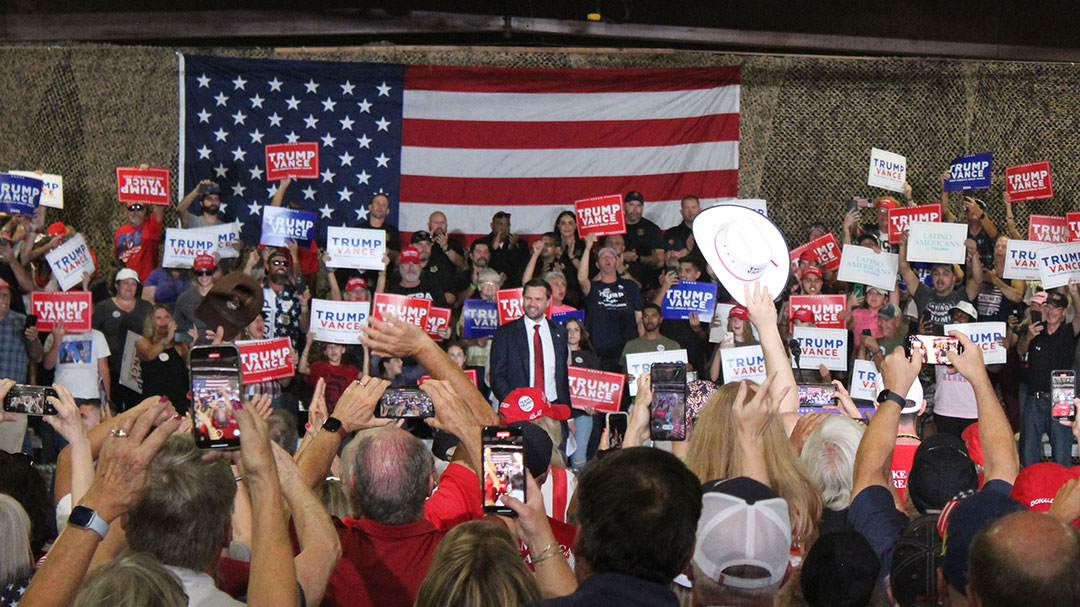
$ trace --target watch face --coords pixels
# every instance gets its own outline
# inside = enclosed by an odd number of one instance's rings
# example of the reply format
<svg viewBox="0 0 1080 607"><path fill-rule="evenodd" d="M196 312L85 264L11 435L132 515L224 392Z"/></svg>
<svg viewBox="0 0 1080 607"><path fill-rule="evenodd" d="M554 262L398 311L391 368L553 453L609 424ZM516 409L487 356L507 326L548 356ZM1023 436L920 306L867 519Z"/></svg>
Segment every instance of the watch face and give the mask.
<svg viewBox="0 0 1080 607"><path fill-rule="evenodd" d="M332 432L337 432L341 427L341 420L331 417L324 422L323 429Z"/></svg>
<svg viewBox="0 0 1080 607"><path fill-rule="evenodd" d="M94 515L94 511L83 506L76 506L72 511L68 519L69 524L81 527L85 527L89 525Z"/></svg>

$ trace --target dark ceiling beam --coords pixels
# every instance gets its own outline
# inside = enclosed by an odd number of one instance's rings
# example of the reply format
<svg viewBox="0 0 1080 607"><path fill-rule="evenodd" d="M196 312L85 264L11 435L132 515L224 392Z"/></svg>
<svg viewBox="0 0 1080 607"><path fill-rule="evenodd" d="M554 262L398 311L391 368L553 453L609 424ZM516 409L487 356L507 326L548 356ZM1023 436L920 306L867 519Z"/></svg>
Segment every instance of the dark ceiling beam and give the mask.
<svg viewBox="0 0 1080 607"><path fill-rule="evenodd" d="M363 36L368 37L421 35L506 34L508 22L501 16L415 11L404 17L373 18L357 10L320 13L266 10L226 10L208 11L124 13L76 13L41 15L8 15L0 24L0 37L7 42L49 42L72 41L121 42L187 40L215 41L281 37L306 38ZM1080 49L893 38L638 24L623 24L538 18L513 17L508 25L512 33L604 40L622 44L685 45L731 50L849 55L930 56L1000 60L1053 61L1080 61Z"/></svg>

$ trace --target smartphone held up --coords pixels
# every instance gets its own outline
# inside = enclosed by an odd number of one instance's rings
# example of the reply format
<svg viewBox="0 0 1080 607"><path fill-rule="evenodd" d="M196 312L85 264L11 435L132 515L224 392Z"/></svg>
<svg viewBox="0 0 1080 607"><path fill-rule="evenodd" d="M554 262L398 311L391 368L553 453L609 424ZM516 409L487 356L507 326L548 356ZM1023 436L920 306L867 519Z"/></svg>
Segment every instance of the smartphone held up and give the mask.
<svg viewBox="0 0 1080 607"><path fill-rule="evenodd" d="M50 387L37 386L17 384L12 387L4 398L3 405L3 412L34 416L57 415L57 411L53 405L47 401L49 397L58 398L56 391Z"/></svg>
<svg viewBox="0 0 1080 607"><path fill-rule="evenodd" d="M234 448L240 445L240 433L235 414L241 407L241 372L239 351L235 345L196 346L190 352L192 408L194 422L192 428L196 444L200 448Z"/></svg>
<svg viewBox="0 0 1080 607"><path fill-rule="evenodd" d="M525 448L523 431L519 428L508 426L485 426L482 430L482 489L483 509L486 514L494 514L514 516L514 511L507 506L502 498L507 495L524 503L527 499L525 471Z"/></svg>
<svg viewBox="0 0 1080 607"><path fill-rule="evenodd" d="M686 439L686 408L685 404L687 379L686 363L654 363L650 368L652 392L653 396L650 411L650 436L653 440L680 441Z"/></svg>

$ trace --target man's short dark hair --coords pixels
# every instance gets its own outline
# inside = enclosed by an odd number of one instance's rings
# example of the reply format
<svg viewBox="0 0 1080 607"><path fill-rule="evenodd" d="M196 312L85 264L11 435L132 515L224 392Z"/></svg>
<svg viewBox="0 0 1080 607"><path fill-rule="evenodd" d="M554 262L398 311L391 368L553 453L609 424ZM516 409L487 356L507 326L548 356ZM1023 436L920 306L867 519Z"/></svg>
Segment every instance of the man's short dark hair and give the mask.
<svg viewBox="0 0 1080 607"><path fill-rule="evenodd" d="M679 259L679 263L685 263L690 264L701 274L701 278L706 278L706 269L703 260L695 256L691 255L692 256L686 256Z"/></svg>
<svg viewBox="0 0 1080 607"><path fill-rule="evenodd" d="M523 285L523 295L525 289L532 287L535 288L543 288L545 291L546 297L550 299L551 295L551 288L547 281L546 281L541 278L532 278Z"/></svg>
<svg viewBox="0 0 1080 607"><path fill-rule="evenodd" d="M650 309L655 310L658 314L662 316L662 308L658 305L652 302L648 302L643 304L642 309L642 313Z"/></svg>
<svg viewBox="0 0 1080 607"><path fill-rule="evenodd" d="M702 507L700 482L676 456L658 449L638 447L623 449L610 456L595 460L586 466L577 486L579 529L574 551L578 558L584 559L591 571L619 573L666 585L683 570L693 550L697 523Z"/></svg>
<svg viewBox="0 0 1080 607"><path fill-rule="evenodd" d="M470 243L469 249L471 253L475 252L476 247L481 246L486 246L490 248L488 242L480 239L476 239Z"/></svg>

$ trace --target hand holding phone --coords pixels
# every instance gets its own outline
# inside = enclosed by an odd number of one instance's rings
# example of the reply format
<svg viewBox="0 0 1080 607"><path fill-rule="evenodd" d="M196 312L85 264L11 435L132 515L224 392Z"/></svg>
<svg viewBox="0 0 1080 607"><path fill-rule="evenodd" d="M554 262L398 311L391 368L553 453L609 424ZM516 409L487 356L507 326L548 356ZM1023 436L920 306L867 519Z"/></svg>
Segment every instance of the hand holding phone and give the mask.
<svg viewBox="0 0 1080 607"><path fill-rule="evenodd" d="M654 363L650 368L650 374L652 390L652 399L650 415L650 435L653 440L681 441L686 439L686 410L685 405L686 383L686 363Z"/></svg>
<svg viewBox="0 0 1080 607"><path fill-rule="evenodd" d="M197 446L201 448L234 448L240 446L240 429L234 413L242 407L241 394L240 357L236 345L222 345L199 346L192 349L190 353L193 424L192 430Z"/></svg>
<svg viewBox="0 0 1080 607"><path fill-rule="evenodd" d="M515 512L501 499L503 495L508 495L523 503L527 502L525 471L524 437L521 428L506 426L485 426L482 430L482 462L483 472L481 476L483 507L484 513L516 516Z"/></svg>
<svg viewBox="0 0 1080 607"><path fill-rule="evenodd" d="M1075 372L1071 370L1053 370L1051 374L1051 389L1052 407L1051 414L1054 419L1060 422L1065 421L1072 422L1076 418L1075 395Z"/></svg>
<svg viewBox="0 0 1080 607"><path fill-rule="evenodd" d="M434 406L430 397L419 388L407 387L389 388L383 393L378 405L377 417L384 418L429 418L434 417Z"/></svg>
<svg viewBox="0 0 1080 607"><path fill-rule="evenodd" d="M52 398L59 399L57 392L50 387L15 384L6 394L3 401L3 412L34 416L48 416L57 415L57 410L47 399Z"/></svg>
<svg viewBox="0 0 1080 607"><path fill-rule="evenodd" d="M918 344L921 348L921 360L923 364L944 365L950 365L948 357L950 353L956 355L960 354L963 350L958 338L929 335L914 335L910 338L913 344Z"/></svg>

